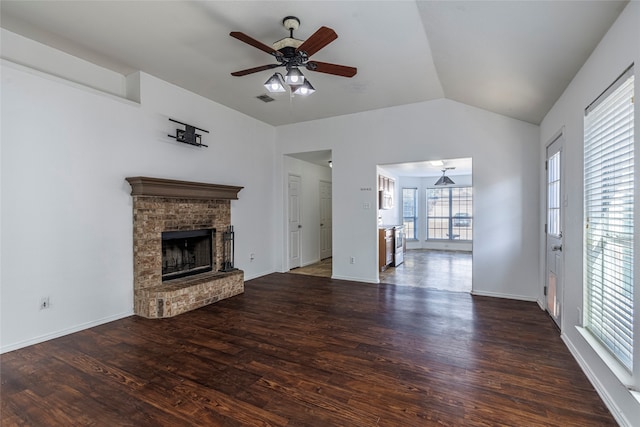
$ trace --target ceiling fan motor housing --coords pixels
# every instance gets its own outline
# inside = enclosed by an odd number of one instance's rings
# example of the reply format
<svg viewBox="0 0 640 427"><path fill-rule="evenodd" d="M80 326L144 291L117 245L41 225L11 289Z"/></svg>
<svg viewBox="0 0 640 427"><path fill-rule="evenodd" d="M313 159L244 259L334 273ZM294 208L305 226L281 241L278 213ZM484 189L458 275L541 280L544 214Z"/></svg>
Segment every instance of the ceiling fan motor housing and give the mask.
<svg viewBox="0 0 640 427"><path fill-rule="evenodd" d="M293 57L297 48L303 43L303 40L292 38L284 38L277 41L272 44L272 47L276 50L280 51L286 57Z"/></svg>
<svg viewBox="0 0 640 427"><path fill-rule="evenodd" d="M300 24L300 20L294 16L286 16L282 22L284 27L290 32L290 36L279 40L273 43L273 48L283 53L286 58L290 58L294 56L295 50L305 41L297 39L293 37L293 31L298 29Z"/></svg>

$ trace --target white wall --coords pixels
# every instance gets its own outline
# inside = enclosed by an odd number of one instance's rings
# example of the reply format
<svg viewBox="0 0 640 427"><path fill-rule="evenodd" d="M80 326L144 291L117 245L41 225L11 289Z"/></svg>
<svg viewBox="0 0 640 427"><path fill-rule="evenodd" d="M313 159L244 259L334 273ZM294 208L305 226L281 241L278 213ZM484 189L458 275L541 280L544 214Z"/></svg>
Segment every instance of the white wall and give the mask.
<svg viewBox="0 0 640 427"><path fill-rule="evenodd" d="M236 266L244 270L247 279L273 272L274 210L274 128L148 75L140 74L141 105L4 61L2 65L1 196L2 221L1 284L1 351L7 351L132 314L133 299L132 206L128 176L146 176L243 186L237 201L231 201L231 216L236 232ZM166 135L175 132L176 125L168 121L168 116L211 131L203 137L209 148L199 148L178 143ZM51 308L39 311L40 298L50 296ZM256 253L255 261L249 261L249 253Z"/></svg>
<svg viewBox="0 0 640 427"><path fill-rule="evenodd" d="M575 327L580 324L577 310L583 307L582 265L583 235L583 131L584 109L631 64L635 62L636 85L635 100L640 99L640 85L638 77L640 73L640 2L631 2L623 12L569 86L544 119L541 125L539 159L544 158L545 148L557 132L564 128L564 190L569 199L564 214L564 238L563 245L564 267L564 282L563 311L561 330L563 338L621 425L640 425L640 405L603 363ZM540 243L540 275L544 278L544 235ZM635 136L640 135L640 110L635 104ZM544 222L544 203L540 203L540 229ZM544 174L541 178L541 201L544 196ZM636 187L636 209L640 203L640 192ZM636 161L636 176L640 176L640 162ZM635 345L640 346L640 334L636 333ZM640 151L640 145L636 138L636 157ZM543 300L542 287L538 291L538 299ZM638 273L635 277L636 290L640 289L638 285ZM636 230L640 229L638 218L636 214ZM640 271L636 264L636 273Z"/></svg>
<svg viewBox="0 0 640 427"><path fill-rule="evenodd" d="M285 155L284 162L287 177L290 174L301 176L301 224L303 227L301 231L301 265L304 266L320 261L320 181L331 182L332 178L331 173L331 168L318 165L291 157ZM289 181L285 181L286 186Z"/></svg>
<svg viewBox="0 0 640 427"><path fill-rule="evenodd" d="M473 157L475 231L474 238L473 289L480 294L535 300L540 286L539 266L539 179L541 166L538 162L539 130L536 126L448 100L439 100L284 126L277 128L277 151L282 154L331 148L333 163L333 277L377 283L377 217L376 202L377 174L376 165L380 164L468 157ZM285 234L282 225L277 233L281 245ZM277 197L282 201L284 190L282 186ZM354 265L348 262L352 255L358 260ZM364 209L367 202L374 209ZM280 161L279 170L284 170Z"/></svg>
<svg viewBox="0 0 640 427"><path fill-rule="evenodd" d="M66 53L49 47L4 29L0 27L1 51L1 57L14 63L25 66L32 70L45 72L50 75L60 77L66 80L122 97L127 97L126 78L122 75L98 66L89 62Z"/></svg>

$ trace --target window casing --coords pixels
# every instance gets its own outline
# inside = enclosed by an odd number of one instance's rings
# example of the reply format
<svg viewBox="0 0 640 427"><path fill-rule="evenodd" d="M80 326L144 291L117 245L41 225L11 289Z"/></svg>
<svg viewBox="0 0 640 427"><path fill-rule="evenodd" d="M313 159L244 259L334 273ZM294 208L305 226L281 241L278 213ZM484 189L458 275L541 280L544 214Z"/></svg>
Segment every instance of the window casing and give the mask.
<svg viewBox="0 0 640 427"><path fill-rule="evenodd" d="M585 110L584 129L584 248L584 326L629 372L633 372L634 354L634 332L633 328L634 306L634 198L634 78L632 66L592 104Z"/></svg>
<svg viewBox="0 0 640 427"><path fill-rule="evenodd" d="M406 239L415 240L418 238L417 233L417 223L418 219L417 210L417 188L403 188L402 191L403 221Z"/></svg>
<svg viewBox="0 0 640 427"><path fill-rule="evenodd" d="M445 188L433 188L427 189L427 240L450 240L471 241L473 229L472 204L473 199L472 194L472 187L447 187Z"/></svg>

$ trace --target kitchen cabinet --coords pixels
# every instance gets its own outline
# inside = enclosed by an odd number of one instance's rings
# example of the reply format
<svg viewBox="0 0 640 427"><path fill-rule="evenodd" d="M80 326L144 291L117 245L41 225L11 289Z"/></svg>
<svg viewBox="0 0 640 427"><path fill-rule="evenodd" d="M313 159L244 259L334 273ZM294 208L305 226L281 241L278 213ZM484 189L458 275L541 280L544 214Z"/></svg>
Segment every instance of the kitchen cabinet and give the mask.
<svg viewBox="0 0 640 427"><path fill-rule="evenodd" d="M395 182L392 178L389 178L382 175L378 175L378 186L379 194L378 209L385 210L392 209L394 204Z"/></svg>
<svg viewBox="0 0 640 427"><path fill-rule="evenodd" d="M384 227L379 229L379 265L380 271L386 270L394 261L395 248L394 231L394 227Z"/></svg>

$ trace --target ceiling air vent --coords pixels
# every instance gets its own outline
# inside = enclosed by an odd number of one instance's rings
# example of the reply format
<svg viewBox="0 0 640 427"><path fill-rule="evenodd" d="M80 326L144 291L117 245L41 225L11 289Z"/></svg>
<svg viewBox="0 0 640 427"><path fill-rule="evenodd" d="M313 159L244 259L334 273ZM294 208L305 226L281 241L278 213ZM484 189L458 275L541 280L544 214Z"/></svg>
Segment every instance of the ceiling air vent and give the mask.
<svg viewBox="0 0 640 427"><path fill-rule="evenodd" d="M263 94L256 97L256 98L266 103L270 102L275 100L275 99L265 94Z"/></svg>

